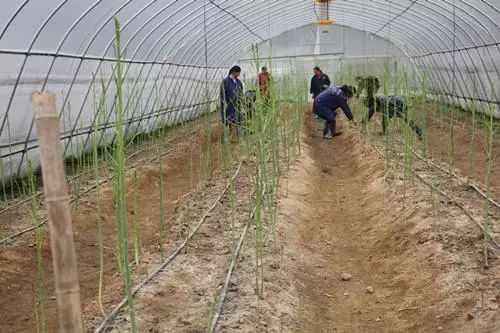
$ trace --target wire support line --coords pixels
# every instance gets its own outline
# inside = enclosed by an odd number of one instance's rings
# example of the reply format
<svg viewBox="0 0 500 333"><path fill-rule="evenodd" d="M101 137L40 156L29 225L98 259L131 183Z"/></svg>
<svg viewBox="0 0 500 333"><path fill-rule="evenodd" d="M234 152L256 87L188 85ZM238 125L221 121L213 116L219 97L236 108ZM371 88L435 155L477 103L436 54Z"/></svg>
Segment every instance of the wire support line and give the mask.
<svg viewBox="0 0 500 333"><path fill-rule="evenodd" d="M132 124L160 116L189 109L209 105L215 102L217 100L210 100L212 101L203 102L194 104L163 108L151 113L146 113L142 116L132 118L123 120L130 126ZM93 133L95 131L93 126L89 125L80 128L72 132L63 132L60 138L62 140L67 140L75 137ZM6 154L0 156L2 158L4 158L19 154L38 148L37 144L34 145L26 146L26 149L11 150ZM7 149L17 145L21 145L27 143L34 143L38 141L37 137L24 141L9 142L8 144L0 145L0 149ZM98 127L98 133L115 127L115 122L107 122L106 124ZM145 132L137 133L135 134L138 135Z"/></svg>
<svg viewBox="0 0 500 333"><path fill-rule="evenodd" d="M500 105L500 101L496 100L492 100L479 97L475 97L467 96L456 94L443 92L435 91L429 91L429 95L441 96L459 98L457 99L462 99L470 101L485 103L491 104Z"/></svg>
<svg viewBox="0 0 500 333"><path fill-rule="evenodd" d="M0 49L0 54L9 55L36 56L42 56L58 58L66 58L80 60L102 61L105 62L116 62L116 58L114 57L97 56L87 55L82 55L70 53L56 52L19 50L11 49ZM205 69L224 69L227 67L219 66L205 66L190 64L177 63L168 61L147 60L124 59L120 62L128 64L151 65L166 65L179 67L183 67Z"/></svg>
<svg viewBox="0 0 500 333"><path fill-rule="evenodd" d="M427 53L416 55L410 55L410 58L414 59L417 58L421 58L428 57L434 55L441 55L456 52L467 51L477 49L499 46L500 46L500 41L498 42L486 43L485 44L475 45L464 47L456 48L451 50L447 50L437 51Z"/></svg>
<svg viewBox="0 0 500 333"><path fill-rule="evenodd" d="M265 41L265 39L255 32L246 24L240 19L235 15L224 8L215 3L216 2L212 0L208 0L210 3L223 12L229 15L239 22L242 25L252 34L258 38L262 41Z"/></svg>
<svg viewBox="0 0 500 333"><path fill-rule="evenodd" d="M388 26L398 18L402 16L404 14L409 11L418 0L413 0L413 2L407 6L404 10L392 18L381 27L373 33L376 35ZM391 1L390 3L392 6L393 1Z"/></svg>

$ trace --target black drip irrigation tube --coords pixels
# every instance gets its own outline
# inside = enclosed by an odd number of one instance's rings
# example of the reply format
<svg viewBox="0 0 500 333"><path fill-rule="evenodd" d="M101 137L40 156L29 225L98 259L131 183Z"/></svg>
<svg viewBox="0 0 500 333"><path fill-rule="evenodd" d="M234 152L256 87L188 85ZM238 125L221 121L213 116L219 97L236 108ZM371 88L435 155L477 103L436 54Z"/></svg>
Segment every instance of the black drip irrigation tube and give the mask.
<svg viewBox="0 0 500 333"><path fill-rule="evenodd" d="M412 149L410 148L412 152L417 158L431 166L432 166L449 175L457 179L460 183L465 184L471 188L479 194L484 199L488 200L491 204L500 209L500 203L494 199L487 196L481 188L477 185L465 181L462 177L451 170L448 170L435 162L422 156ZM398 143L402 144L401 142Z"/></svg>
<svg viewBox="0 0 500 333"><path fill-rule="evenodd" d="M222 192L214 202L211 207L207 210L201 218L193 231L189 235L171 255L150 275L132 290L132 296L134 296L148 283L167 267L178 255L197 232L204 223L209 215L220 202L223 197L240 172L243 163L241 160L235 173L227 184ZM127 298L124 298L104 319L102 323L94 330L94 333L101 333L116 316L127 302ZM245 229L248 227L248 223Z"/></svg>
<svg viewBox="0 0 500 333"><path fill-rule="evenodd" d="M211 324L209 333L214 333L221 315L232 275L235 269L236 263L242 248L244 241L247 232L251 222L256 212L256 206L252 211L249 219L245 225L243 229L234 255L228 268L223 288L219 297L217 304L215 313L211 320ZM263 196L266 192L266 186L265 185L262 192Z"/></svg>
<svg viewBox="0 0 500 333"><path fill-rule="evenodd" d="M485 234L486 234L491 243L490 245L491 249L500 250L500 244L485 230L483 226L467 209L464 205L458 202L453 198L449 195L443 191L427 181L416 171L412 168L407 166L402 166L407 170L411 172L416 176L418 180L431 189L437 192L442 196L461 210L468 218L471 221ZM385 154L375 145L373 145L374 148L380 156L385 158Z"/></svg>
<svg viewBox="0 0 500 333"><path fill-rule="evenodd" d="M0 245L4 244L15 238L16 238L36 229L38 227L45 225L47 221L45 217L39 225L30 227L22 230L12 235L6 237L0 240ZM72 203L77 200L83 195L110 181L114 178L114 174L106 179L98 183L93 185L81 192L71 198L70 203ZM152 158L141 161L131 166L132 169L137 167L145 162L152 162L167 155L173 151L173 149L170 149L158 155L157 155ZM148 148L144 148L139 151L135 152L128 157L130 158L145 150ZM11 206L19 205L22 203L17 203ZM6 212L3 209L2 212ZM192 132L193 134L196 130ZM25 198L25 202L27 201Z"/></svg>
<svg viewBox="0 0 500 333"><path fill-rule="evenodd" d="M25 203L33 199L29 196L28 198L22 199L11 204L1 209L0 210L0 215L1 215L15 208L20 206ZM85 175L92 173L95 170L88 170L74 176L68 177L67 176L67 181L70 183L80 178ZM150 147L144 147L134 152L127 157L127 160L129 160L149 148ZM42 191L38 191L36 194L37 197L39 197L43 194ZM194 130L187 135L189 135L193 134L198 131ZM167 142L161 144L167 144L171 142L172 140L167 141ZM96 186L92 187L95 188Z"/></svg>

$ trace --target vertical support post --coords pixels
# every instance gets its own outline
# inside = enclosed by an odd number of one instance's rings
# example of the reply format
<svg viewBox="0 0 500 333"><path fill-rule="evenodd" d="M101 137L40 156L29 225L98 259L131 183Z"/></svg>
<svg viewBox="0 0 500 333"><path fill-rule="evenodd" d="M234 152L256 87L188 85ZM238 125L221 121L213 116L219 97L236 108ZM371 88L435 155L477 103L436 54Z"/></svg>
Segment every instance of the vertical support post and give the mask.
<svg viewBox="0 0 500 333"><path fill-rule="evenodd" d="M84 333L81 309L80 294L75 247L74 242L68 192L65 176L58 118L56 109L55 94L48 92L33 92L32 97L34 108L35 120L39 143L44 191L45 203L48 214L48 221L55 279L55 286L60 333Z"/></svg>

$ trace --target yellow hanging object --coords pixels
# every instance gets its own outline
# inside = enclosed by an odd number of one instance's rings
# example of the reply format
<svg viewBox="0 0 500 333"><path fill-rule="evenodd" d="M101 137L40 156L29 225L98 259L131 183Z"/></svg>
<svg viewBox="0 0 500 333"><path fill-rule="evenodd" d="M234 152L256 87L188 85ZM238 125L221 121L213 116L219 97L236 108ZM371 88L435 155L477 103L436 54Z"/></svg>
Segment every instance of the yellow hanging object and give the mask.
<svg viewBox="0 0 500 333"><path fill-rule="evenodd" d="M334 0L314 0L314 10L316 15L318 19L315 23L323 27L325 26L329 26L335 24L335 21L330 18L330 4L336 1Z"/></svg>

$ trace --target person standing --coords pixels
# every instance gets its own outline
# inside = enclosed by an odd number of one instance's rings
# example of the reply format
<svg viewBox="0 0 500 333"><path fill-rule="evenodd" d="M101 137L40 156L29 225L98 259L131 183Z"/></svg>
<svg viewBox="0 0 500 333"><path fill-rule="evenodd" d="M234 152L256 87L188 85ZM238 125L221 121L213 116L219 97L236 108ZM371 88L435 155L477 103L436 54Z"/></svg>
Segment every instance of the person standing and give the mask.
<svg viewBox="0 0 500 333"><path fill-rule="evenodd" d="M320 93L328 88L331 84L329 77L325 74L322 71L318 66L317 66L313 68L314 74L311 80L310 87L310 92L312 95L313 99L317 99L316 98ZM315 118L319 120L319 116L315 114Z"/></svg>
<svg viewBox="0 0 500 333"><path fill-rule="evenodd" d="M325 74L324 74L320 68L316 66L313 70L314 70L314 75L311 80L310 87L310 92L312 95L313 99L314 99L322 92L328 88L331 84L329 77Z"/></svg>
<svg viewBox="0 0 500 333"><path fill-rule="evenodd" d="M239 78L242 69L238 66L233 66L230 70L227 77L223 81L221 85L220 95L221 111L222 120L224 127L224 141L228 143L228 137L230 132L235 131L238 138L240 135L240 128L242 119L241 108L241 104L244 97L243 94L243 85Z"/></svg>
<svg viewBox="0 0 500 333"><path fill-rule="evenodd" d="M263 66L260 73L258 75L258 85L262 99L266 102L270 99L269 85L270 83L270 75L268 71L266 66Z"/></svg>
<svg viewBox="0 0 500 333"><path fill-rule="evenodd" d="M348 100L355 94L355 87L344 85L342 86L334 86L325 90L318 95L314 101L313 108L313 113L320 118L325 120L325 126L323 132L323 138L330 139L342 133L336 132L336 109L341 108L349 120L353 122L353 115L348 104Z"/></svg>

